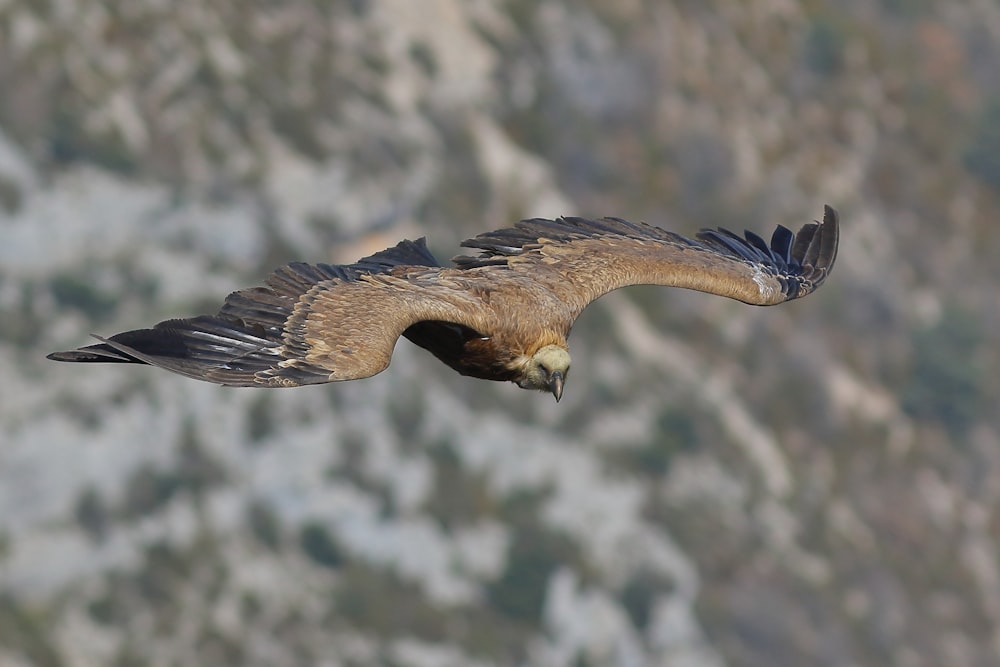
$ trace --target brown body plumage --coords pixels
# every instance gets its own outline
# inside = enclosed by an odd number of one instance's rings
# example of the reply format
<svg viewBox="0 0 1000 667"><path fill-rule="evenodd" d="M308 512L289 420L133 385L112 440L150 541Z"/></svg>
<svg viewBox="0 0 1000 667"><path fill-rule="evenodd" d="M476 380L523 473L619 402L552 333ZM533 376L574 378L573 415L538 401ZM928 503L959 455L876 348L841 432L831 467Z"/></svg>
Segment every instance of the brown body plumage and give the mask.
<svg viewBox="0 0 1000 667"><path fill-rule="evenodd" d="M558 401L569 366L567 339L574 320L591 301L612 290L634 284L657 284L695 289L757 305L772 305L810 294L824 281L835 261L839 234L837 212L826 206L823 223L806 223L796 235L779 225L769 243L749 232L742 238L722 229L702 231L696 241L652 226L611 218L594 221L579 218L533 219L465 241L462 245L481 251L477 256L455 258L453 267L440 267L422 240L405 242L347 266L293 263L276 270L264 286L231 293L217 315L165 321L147 329L124 332L87 347L48 355L59 361L146 363L194 378L226 385L281 387L355 379L373 375L387 368L398 337L405 336L463 375L485 379L516 382L520 387L553 392Z"/></svg>

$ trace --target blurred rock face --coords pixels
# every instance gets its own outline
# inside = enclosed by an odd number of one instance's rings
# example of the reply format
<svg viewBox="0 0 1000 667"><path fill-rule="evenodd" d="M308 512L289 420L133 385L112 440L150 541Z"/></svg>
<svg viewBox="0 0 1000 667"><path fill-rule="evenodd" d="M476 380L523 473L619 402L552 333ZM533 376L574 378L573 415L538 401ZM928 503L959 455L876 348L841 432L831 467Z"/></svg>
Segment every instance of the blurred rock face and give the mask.
<svg viewBox="0 0 1000 667"><path fill-rule="evenodd" d="M1000 588L997 387L995 284L1000 9L989 3L617 2L304 1L284 2L0 2L0 497L0 664L7 665L747 665L991 665L1000 660ZM824 202L840 208L845 228L837 272L817 296L777 309L756 309L678 290L635 289L609 296L580 318L573 338L574 376L559 406L508 387L459 378L404 341L388 371L370 380L289 391L235 391L135 368L76 368L46 363L44 353L174 316L214 311L228 292L260 281L273 266L291 260L347 262L408 237L427 236L439 257L455 253L462 238L530 216L618 215L689 233L715 224L761 231L818 217Z"/></svg>

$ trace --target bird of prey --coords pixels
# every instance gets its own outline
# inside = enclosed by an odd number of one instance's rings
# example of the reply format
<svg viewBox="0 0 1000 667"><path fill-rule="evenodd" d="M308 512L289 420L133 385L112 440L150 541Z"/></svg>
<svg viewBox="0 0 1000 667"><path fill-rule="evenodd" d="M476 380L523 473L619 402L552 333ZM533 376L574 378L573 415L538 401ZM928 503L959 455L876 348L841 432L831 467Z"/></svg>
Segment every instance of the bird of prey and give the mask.
<svg viewBox="0 0 1000 667"><path fill-rule="evenodd" d="M449 268L437 263L422 239L407 241L348 265L291 263L274 271L263 285L230 293L217 315L167 320L150 328L123 332L81 349L49 354L52 360L76 362L111 362L148 364L193 378L230 386L288 387L369 377L386 369L399 336L406 337L464 376L515 383L521 388L550 392L559 401L571 365L567 341L573 323L588 304L614 289L640 284L682 287L731 298L753 305L773 305L808 295L823 283L836 261L839 234L837 213L827 205L822 222L805 223L797 234L779 224L768 242L748 230L742 237L723 229L701 231L693 240L651 225L610 218L595 220L573 217L524 220L512 227L484 233L460 244L479 252L473 256L457 256Z"/></svg>

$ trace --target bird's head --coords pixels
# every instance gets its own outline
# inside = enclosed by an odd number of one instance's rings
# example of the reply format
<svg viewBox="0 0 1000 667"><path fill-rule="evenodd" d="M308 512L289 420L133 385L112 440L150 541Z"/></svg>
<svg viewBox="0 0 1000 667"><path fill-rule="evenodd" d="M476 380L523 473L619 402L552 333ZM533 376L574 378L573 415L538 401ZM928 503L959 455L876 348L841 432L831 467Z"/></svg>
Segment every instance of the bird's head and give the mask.
<svg viewBox="0 0 1000 667"><path fill-rule="evenodd" d="M518 386L522 388L548 392L553 394L557 402L560 400L571 361L567 348L557 345L548 345L541 348L525 362L521 378L517 382Z"/></svg>

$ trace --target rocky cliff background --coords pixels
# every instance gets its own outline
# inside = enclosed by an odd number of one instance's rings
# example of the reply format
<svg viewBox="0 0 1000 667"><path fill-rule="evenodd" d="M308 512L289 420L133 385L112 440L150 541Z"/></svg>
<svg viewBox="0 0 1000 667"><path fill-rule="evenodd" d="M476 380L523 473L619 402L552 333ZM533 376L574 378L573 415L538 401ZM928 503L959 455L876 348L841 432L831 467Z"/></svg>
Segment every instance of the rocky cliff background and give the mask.
<svg viewBox="0 0 1000 667"><path fill-rule="evenodd" d="M1000 423L997 414L1000 157L1000 4L987 0L715 1L570 0L214 0L1 0L0 22L0 666L9 667L220 665L428 666L986 666L1000 663ZM349 261L406 237L427 236L436 255L450 257L462 239L528 216L611 215L643 220L689 234L716 224L765 232L818 217L825 202L840 209L844 226L838 269L816 296L765 310L679 290L636 288L607 296L581 318L573 334L574 373L563 401L459 377L404 341L389 371L370 380L287 391L233 390L139 368L74 367L46 362L43 354L170 317L214 311L228 291L254 284L285 260Z"/></svg>

